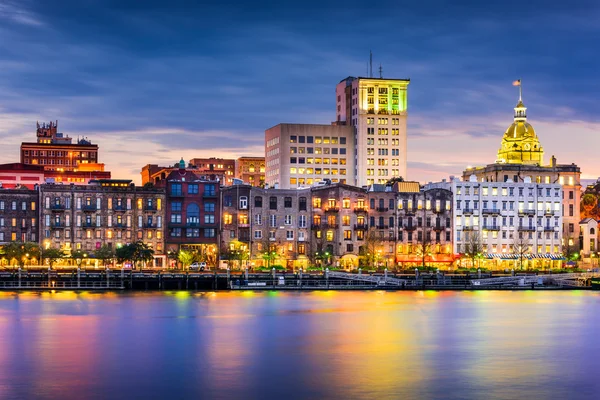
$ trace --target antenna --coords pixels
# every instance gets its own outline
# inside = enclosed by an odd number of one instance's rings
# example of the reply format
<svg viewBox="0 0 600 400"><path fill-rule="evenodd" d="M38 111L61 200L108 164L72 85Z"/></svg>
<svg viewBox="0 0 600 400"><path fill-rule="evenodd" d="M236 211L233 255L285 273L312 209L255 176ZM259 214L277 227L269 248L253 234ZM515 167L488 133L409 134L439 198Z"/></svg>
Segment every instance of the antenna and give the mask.
<svg viewBox="0 0 600 400"><path fill-rule="evenodd" d="M381 63L379 67L379 71L380 79L381 79L383 78L382 73L382 67Z"/></svg>
<svg viewBox="0 0 600 400"><path fill-rule="evenodd" d="M372 66L372 51L370 51L370 66L369 77L372 78L372 71L373 73Z"/></svg>

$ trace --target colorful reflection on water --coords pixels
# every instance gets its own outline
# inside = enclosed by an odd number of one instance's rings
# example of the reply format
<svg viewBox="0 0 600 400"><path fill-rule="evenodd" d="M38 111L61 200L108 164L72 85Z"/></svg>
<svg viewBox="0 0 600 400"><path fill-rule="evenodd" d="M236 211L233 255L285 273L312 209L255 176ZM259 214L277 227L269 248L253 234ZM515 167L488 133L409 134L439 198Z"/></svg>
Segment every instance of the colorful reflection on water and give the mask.
<svg viewBox="0 0 600 400"><path fill-rule="evenodd" d="M580 291L560 292L483 292L322 292L302 293L249 291L234 293L165 292L161 293L112 293L66 292L44 293L0 293L0 399L225 398L290 399L303 398L399 398L482 399L595 398L600 389L597 377L600 371L600 293Z"/></svg>

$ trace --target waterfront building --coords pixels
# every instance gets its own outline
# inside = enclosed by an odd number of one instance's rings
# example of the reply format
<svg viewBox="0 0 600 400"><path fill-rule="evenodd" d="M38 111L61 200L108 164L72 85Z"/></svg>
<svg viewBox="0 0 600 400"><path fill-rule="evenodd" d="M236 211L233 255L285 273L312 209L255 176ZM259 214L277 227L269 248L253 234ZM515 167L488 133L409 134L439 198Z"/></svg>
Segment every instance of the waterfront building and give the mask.
<svg viewBox="0 0 600 400"><path fill-rule="evenodd" d="M552 156L549 164L544 164L544 150L533 127L527 122L526 109L521 98L514 109L514 121L504 133L496 162L482 167L467 168L463 173L463 180L470 181L472 174L480 182L509 182L522 183L526 181L539 184L560 184L562 192L560 198L562 202L561 212L562 216L562 237L569 241L577 238L578 233L577 228L580 221L580 201L581 197L580 168L574 164L557 164L556 158Z"/></svg>
<svg viewBox="0 0 600 400"><path fill-rule="evenodd" d="M217 262L219 236L220 208L219 201L220 191L219 182L205 180L192 171L185 168L185 163L182 159L179 169L171 171L164 180L159 181L157 186L166 188L167 209L165 214L168 227L165 240L167 249L167 254L171 256L171 266L177 265L176 254L181 250L191 251L197 254L199 261L205 262L210 266L214 267Z"/></svg>
<svg viewBox="0 0 600 400"><path fill-rule="evenodd" d="M348 77L340 82L336 87L336 120L338 124L343 124L354 127L354 138L353 143L356 162L354 174L354 183L348 179L348 183L360 186L375 184L384 184L391 179L401 177L407 180L407 89L410 79L392 79L356 77Z"/></svg>
<svg viewBox="0 0 600 400"><path fill-rule="evenodd" d="M380 253L375 256L379 263L390 267L396 265L402 268L412 268L424 265L442 267L450 267L455 260L452 245L453 236L452 231L452 192L446 188L421 188L417 182L396 182L392 185L384 185L376 184L371 186L368 193L369 203L369 227L375 229L381 239Z"/></svg>
<svg viewBox="0 0 600 400"><path fill-rule="evenodd" d="M39 210L38 203L38 190L26 189L10 189L0 188L0 246L12 242L37 242L39 238L38 231L39 231L38 214ZM1 262L5 263L6 259Z"/></svg>
<svg viewBox="0 0 600 400"><path fill-rule="evenodd" d="M98 145L92 143L88 138L78 138L74 144L72 138L58 131L58 121L41 124L37 123L37 142L22 142L20 153L20 162L24 164L44 166L45 178L57 182L80 184L87 184L90 180L111 178L110 172L104 170L104 164L100 163L98 156L99 150Z"/></svg>
<svg viewBox="0 0 600 400"><path fill-rule="evenodd" d="M598 221L592 218L586 218L579 222L579 245L577 246L570 245L580 251L581 260L589 259L591 264L596 264L598 261L594 262L594 258L598 249L597 242L598 244ZM569 246L568 242L565 246ZM572 252L576 254L576 251Z"/></svg>
<svg viewBox="0 0 600 400"><path fill-rule="evenodd" d="M239 157L235 162L236 167L235 178L239 179L243 182L258 187L264 187L265 181L265 157Z"/></svg>
<svg viewBox="0 0 600 400"><path fill-rule="evenodd" d="M355 178L354 135L352 126L337 125L290 124L279 124L265 131L265 158L266 172L265 181L269 186L284 189L304 187L310 187L326 179L333 183L354 184Z"/></svg>
<svg viewBox="0 0 600 400"><path fill-rule="evenodd" d="M151 266L158 267L165 266L165 258L163 228L165 212L165 190L161 188L147 188L134 186L130 180L99 180L86 185L43 184L39 186L41 235L40 242L44 249L61 248L68 256L76 249L86 254L85 264L98 267L98 260L93 261L95 251L105 245L114 250L124 244L138 241L142 241L154 250L154 260Z"/></svg>
<svg viewBox="0 0 600 400"><path fill-rule="evenodd" d="M150 183L154 185L164 185L167 178L173 171L179 171L183 169L192 172L198 176L198 168L190 164L186 164L182 157L180 161L170 166L159 166L156 164L148 164L143 167L141 171L142 185L145 185ZM200 175L199 177L206 180L210 180L210 177ZM212 177L214 181L217 177Z"/></svg>
<svg viewBox="0 0 600 400"><path fill-rule="evenodd" d="M525 177L523 181L513 182L510 178L506 181L479 181L474 174L468 181L454 180L440 184L450 188L454 195L454 252L461 254L478 253L476 257L491 260L483 264L489 268L500 269L514 268L516 260L522 256L527 260L539 260L542 266L548 266L552 260L562 259L562 186L557 183L533 183L529 177Z"/></svg>
<svg viewBox="0 0 600 400"><path fill-rule="evenodd" d="M251 265L265 265L266 261L272 265L281 265L288 268L302 268L308 265L311 254L309 245L310 241L310 189L265 189L243 184L222 188L223 227L221 251L224 255L232 251L238 251L247 252L247 256Z"/></svg>
<svg viewBox="0 0 600 400"><path fill-rule="evenodd" d="M359 255L368 235L369 225L369 200L365 189L340 183L311 188L312 200L311 243L318 261L346 268L359 267Z"/></svg>
<svg viewBox="0 0 600 400"><path fill-rule="evenodd" d="M236 159L227 159L210 157L212 158L195 158L190 160L190 165L196 167L197 169L196 175L200 176L204 176L211 181L218 180L222 186L228 186L232 184L235 176L236 168Z"/></svg>
<svg viewBox="0 0 600 400"><path fill-rule="evenodd" d="M34 189L36 186L45 182L44 167L39 165L31 165L20 163L0 164L0 188L8 189L15 188L21 188Z"/></svg>

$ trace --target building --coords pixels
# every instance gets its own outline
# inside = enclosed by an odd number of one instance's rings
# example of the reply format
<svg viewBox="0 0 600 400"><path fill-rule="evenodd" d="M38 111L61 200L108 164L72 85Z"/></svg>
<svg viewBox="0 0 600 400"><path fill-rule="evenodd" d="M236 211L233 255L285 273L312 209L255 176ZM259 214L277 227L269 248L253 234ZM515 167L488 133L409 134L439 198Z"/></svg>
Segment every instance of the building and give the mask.
<svg viewBox="0 0 600 400"><path fill-rule="evenodd" d="M598 240L598 221L592 218L586 218L579 222L579 226L580 231L579 238L579 244L581 259L584 260L589 257L591 264L596 264L593 260L595 254L598 250L597 244Z"/></svg>
<svg viewBox="0 0 600 400"><path fill-rule="evenodd" d="M0 187L5 189L16 188L21 188L34 189L36 185L41 184L45 182L44 167L39 165L31 165L19 163L0 164Z"/></svg>
<svg viewBox="0 0 600 400"><path fill-rule="evenodd" d="M265 157L241 157L236 160L236 167L235 178L239 179L243 182L256 187L264 187L265 181Z"/></svg>
<svg viewBox="0 0 600 400"><path fill-rule="evenodd" d="M222 186L228 186L232 184L236 171L236 159L227 159L210 157L212 158L195 158L190 161L190 165L197 168L196 174L199 176L204 176L210 180L218 180Z"/></svg>
<svg viewBox="0 0 600 400"><path fill-rule="evenodd" d="M266 174L265 181L271 187L278 187L284 189L303 187L309 187L328 178L332 183L353 184L355 180L354 137L354 131L351 126L339 125L289 124L279 124L265 131L265 156Z"/></svg>
<svg viewBox="0 0 600 400"><path fill-rule="evenodd" d="M337 123L352 126L354 130L354 155L356 162L354 175L356 182L347 182L360 186L370 185L375 183L384 184L390 179L400 177L407 179L407 89L410 79L393 79L354 77L348 77L340 82L336 88Z"/></svg>
<svg viewBox="0 0 600 400"><path fill-rule="evenodd" d="M240 250L247 253L248 260L252 266L267 265L279 265L289 268L306 268L309 264L309 259L311 255L310 242L310 223L311 219L310 198L310 189L266 189L254 187L247 185L234 185L222 189L222 241L221 248L222 258L227 258L227 253Z"/></svg>
<svg viewBox="0 0 600 400"><path fill-rule="evenodd" d="M206 262L209 266L214 267L217 261L219 237L220 207L219 201L220 195L219 182L206 180L185 168L185 163L181 162L181 168L170 172L165 179L159 182L159 186L166 188L167 204L166 218L168 227L165 238L167 250L167 254L171 255L170 265L174 266L177 262L175 259L178 252L182 250L195 252L200 261Z"/></svg>
<svg viewBox="0 0 600 400"><path fill-rule="evenodd" d="M12 242L37 242L39 238L38 208L38 190L22 189L10 189L0 188L0 246ZM8 261L4 259L1 265L5 265Z"/></svg>
<svg viewBox="0 0 600 400"><path fill-rule="evenodd" d="M580 201L581 197L580 168L574 164L558 164L553 156L549 165L545 165L543 157L544 152L534 128L527 122L526 109L521 98L514 109L514 120L503 136L496 163L481 167L467 168L463 173L463 180L469 181L473 174L478 181L493 182L508 182L523 183L528 179L531 183L546 184L558 184L562 186L562 235L566 240L577 239L578 233L577 227L580 221Z"/></svg>
<svg viewBox="0 0 600 400"><path fill-rule="evenodd" d="M72 138L59 132L57 127L58 121L41 124L37 123L37 142L22 142L21 147L21 152L20 162L29 165L40 165L44 168L45 176L55 182L86 184L95 179L110 179L110 172L104 171L104 164L99 163L98 153L99 149L97 144L93 144L86 138L80 138L74 144Z"/></svg>
<svg viewBox="0 0 600 400"><path fill-rule="evenodd" d="M154 185L164 185L165 181L170 174L174 171L186 170L198 175L198 168L190 164L186 164L182 157L180 161L170 166L165 167L154 164L148 164L143 167L141 172L142 184L143 185L150 183ZM203 176L199 177L208 180L211 178ZM214 176L212 180L216 179Z"/></svg>
<svg viewBox="0 0 600 400"><path fill-rule="evenodd" d="M130 180L100 180L87 185L44 184L39 186L40 205L41 235L40 242L44 248L61 248L69 255L73 250L79 250L86 254L85 265L99 267L99 261L94 259L94 253L104 245L115 249L126 243L142 241L149 245L154 251L153 267L164 267L166 263L163 229L165 214L165 190L161 188L144 188L133 185Z"/></svg>
<svg viewBox="0 0 600 400"><path fill-rule="evenodd" d="M359 255L367 237L369 218L368 197L365 189L341 183L317 187L311 189L312 197L311 246L314 251L313 258L315 262L339 266L346 268L355 268L359 266Z"/></svg>
<svg viewBox="0 0 600 400"><path fill-rule="evenodd" d="M513 182L510 178L506 181L478 181L474 174L468 181L453 180L450 184L454 197L454 252L464 254L475 253L486 261L483 266L495 269L508 269L521 267L517 264L522 255L528 267L533 261L539 266L552 266L553 260L562 260L562 186L557 183L536 183L526 176L523 181Z"/></svg>

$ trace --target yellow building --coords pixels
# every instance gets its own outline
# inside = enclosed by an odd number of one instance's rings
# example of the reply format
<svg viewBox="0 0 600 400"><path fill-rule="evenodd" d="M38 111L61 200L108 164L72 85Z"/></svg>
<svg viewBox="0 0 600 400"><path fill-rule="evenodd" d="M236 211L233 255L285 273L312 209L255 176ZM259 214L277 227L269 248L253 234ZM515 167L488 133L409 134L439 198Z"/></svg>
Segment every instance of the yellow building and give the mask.
<svg viewBox="0 0 600 400"><path fill-rule="evenodd" d="M527 122L526 113L526 108L520 98L515 108L514 121L508 128L504 134L496 163L524 164L529 165L543 165L543 149L533 127Z"/></svg>

